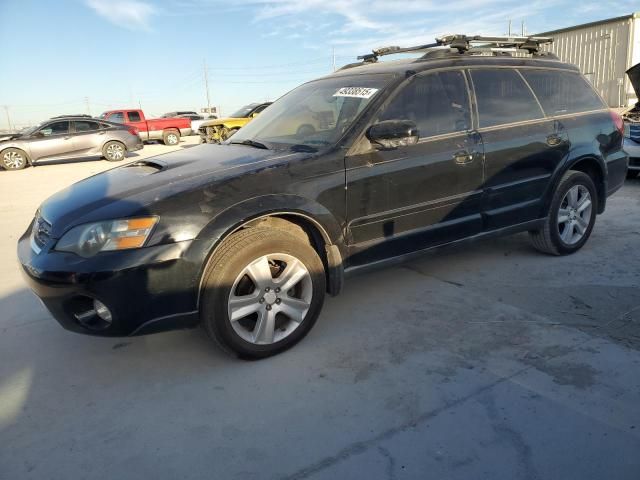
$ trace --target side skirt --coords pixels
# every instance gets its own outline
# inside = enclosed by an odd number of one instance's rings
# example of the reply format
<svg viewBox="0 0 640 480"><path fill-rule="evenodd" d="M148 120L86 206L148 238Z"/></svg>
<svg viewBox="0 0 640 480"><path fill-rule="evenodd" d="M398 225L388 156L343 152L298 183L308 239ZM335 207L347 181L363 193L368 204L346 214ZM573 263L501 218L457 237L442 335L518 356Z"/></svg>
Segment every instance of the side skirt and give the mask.
<svg viewBox="0 0 640 480"><path fill-rule="evenodd" d="M480 240L490 238L505 236L526 231L540 229L544 224L547 218L543 218L481 233L469 237L425 248L420 250L363 265L359 265L352 267L347 267L344 272L345 276L348 277L380 268L401 264L424 255L424 254L436 249L449 246L470 243Z"/></svg>

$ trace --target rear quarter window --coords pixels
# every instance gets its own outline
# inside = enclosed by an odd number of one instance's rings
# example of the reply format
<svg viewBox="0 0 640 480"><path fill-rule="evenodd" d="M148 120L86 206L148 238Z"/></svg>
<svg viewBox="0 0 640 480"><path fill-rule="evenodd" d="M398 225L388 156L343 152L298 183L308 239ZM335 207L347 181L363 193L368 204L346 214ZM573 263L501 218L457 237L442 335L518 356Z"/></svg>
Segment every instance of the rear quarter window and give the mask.
<svg viewBox="0 0 640 480"><path fill-rule="evenodd" d="M522 69L521 73L529 84L537 97L545 112L549 116L584 112L603 109L605 105L585 78L577 72L572 72L553 70Z"/></svg>
<svg viewBox="0 0 640 480"><path fill-rule="evenodd" d="M506 69L479 69L470 71L476 95L480 128L538 119L545 117L530 89L516 70Z"/></svg>

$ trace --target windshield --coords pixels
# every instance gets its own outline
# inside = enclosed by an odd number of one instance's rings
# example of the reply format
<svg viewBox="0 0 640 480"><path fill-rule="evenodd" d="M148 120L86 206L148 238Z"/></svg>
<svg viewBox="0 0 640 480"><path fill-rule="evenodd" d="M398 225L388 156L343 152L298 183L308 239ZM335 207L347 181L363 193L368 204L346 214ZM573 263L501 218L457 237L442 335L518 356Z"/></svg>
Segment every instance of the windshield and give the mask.
<svg viewBox="0 0 640 480"><path fill-rule="evenodd" d="M246 105L231 115L230 118L245 118L260 104L254 103L252 104Z"/></svg>
<svg viewBox="0 0 640 480"><path fill-rule="evenodd" d="M38 124L31 127L29 127L20 132L22 135L27 136L32 134L36 132L46 122L42 122Z"/></svg>
<svg viewBox="0 0 640 480"><path fill-rule="evenodd" d="M303 85L286 94L239 131L230 139L232 143L250 141L283 146L283 147L302 146L317 148L332 145L344 134L358 116L391 80L392 76L387 74L361 76L358 75L335 77L314 81Z"/></svg>

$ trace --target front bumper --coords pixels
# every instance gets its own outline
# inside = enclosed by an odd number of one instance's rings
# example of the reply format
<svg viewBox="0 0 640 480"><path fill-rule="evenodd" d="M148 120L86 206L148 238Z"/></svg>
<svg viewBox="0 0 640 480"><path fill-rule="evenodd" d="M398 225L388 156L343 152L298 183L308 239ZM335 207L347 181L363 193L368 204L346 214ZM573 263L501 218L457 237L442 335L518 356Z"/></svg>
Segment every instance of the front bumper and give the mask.
<svg viewBox="0 0 640 480"><path fill-rule="evenodd" d="M625 150L629 157L629 170L640 171L640 142L635 141L625 136L623 146Z"/></svg>
<svg viewBox="0 0 640 480"><path fill-rule="evenodd" d="M101 336L128 336L196 326L198 322L197 297L199 265L188 259L187 251L193 241L188 241L115 252L104 252L90 258L83 258L71 253L54 251L51 244L47 245L38 253L31 247L30 228L18 241L18 257L25 280L58 322L65 328L75 332ZM81 321L83 312L95 298L108 307L112 315L111 325L97 327L89 322Z"/></svg>

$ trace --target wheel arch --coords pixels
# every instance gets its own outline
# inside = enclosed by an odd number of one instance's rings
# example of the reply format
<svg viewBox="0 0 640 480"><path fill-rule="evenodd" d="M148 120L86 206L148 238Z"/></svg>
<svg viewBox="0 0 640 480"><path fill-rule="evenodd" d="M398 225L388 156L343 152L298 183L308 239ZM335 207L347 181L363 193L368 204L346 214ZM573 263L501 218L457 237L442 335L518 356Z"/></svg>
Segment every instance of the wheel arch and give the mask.
<svg viewBox="0 0 640 480"><path fill-rule="evenodd" d="M7 145L0 148L0 157L6 150L10 149L14 149L22 151L25 155L26 159L28 165L33 165L32 160L30 154L27 150L27 149L16 146Z"/></svg>
<svg viewBox="0 0 640 480"><path fill-rule="evenodd" d="M606 194L607 190L606 173L606 167L603 160L593 155L584 155L573 159L565 163L562 168L558 170L554 176L546 196L544 212L547 212L550 206L555 191L563 175L569 170L573 170L580 171L590 176L594 182L598 196L597 213L600 214L604 212L606 204Z"/></svg>
<svg viewBox="0 0 640 480"><path fill-rule="evenodd" d="M198 309L207 264L226 238L242 229L263 225L281 229L289 229L293 235L305 234L309 242L319 255L325 267L328 293L334 296L342 290L344 272L343 261L345 253L342 229L337 219L325 207L308 199L294 195L270 195L250 199L235 205L218 214L198 235L198 239L204 242L205 255L199 274L198 299Z"/></svg>

